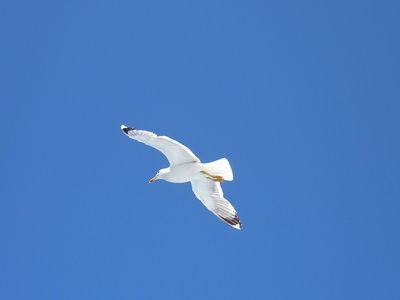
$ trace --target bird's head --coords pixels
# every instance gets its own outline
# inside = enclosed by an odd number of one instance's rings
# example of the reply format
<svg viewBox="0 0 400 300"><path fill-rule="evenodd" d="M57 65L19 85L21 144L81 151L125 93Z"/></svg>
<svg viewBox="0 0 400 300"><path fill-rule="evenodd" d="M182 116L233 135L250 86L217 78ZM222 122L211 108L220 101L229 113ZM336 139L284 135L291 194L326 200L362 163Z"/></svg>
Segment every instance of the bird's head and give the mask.
<svg viewBox="0 0 400 300"><path fill-rule="evenodd" d="M162 169L157 172L156 176L149 181L150 183L158 179L165 179L165 173L166 175L169 171L169 168L164 168L166 169Z"/></svg>

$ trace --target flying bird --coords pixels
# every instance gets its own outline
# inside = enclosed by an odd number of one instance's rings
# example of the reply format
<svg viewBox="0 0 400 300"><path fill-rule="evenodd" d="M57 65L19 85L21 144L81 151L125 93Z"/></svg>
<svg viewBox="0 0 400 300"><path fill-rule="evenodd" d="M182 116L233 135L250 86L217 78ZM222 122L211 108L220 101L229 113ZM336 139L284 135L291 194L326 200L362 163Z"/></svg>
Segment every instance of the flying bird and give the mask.
<svg viewBox="0 0 400 300"><path fill-rule="evenodd" d="M122 124L121 129L124 134L133 139L155 148L163 153L167 158L170 164L169 168L165 168L158 171L155 177L150 180L150 183L158 179L163 179L169 182L176 183L180 183L191 182L193 192L200 201L212 212L223 221L233 227L240 230L242 225L233 206L224 198L220 183L226 180L233 181L233 174L228 160L224 158L208 163L201 163L200 159L196 157L190 149L178 142L166 136L160 136L148 131L135 129Z"/></svg>

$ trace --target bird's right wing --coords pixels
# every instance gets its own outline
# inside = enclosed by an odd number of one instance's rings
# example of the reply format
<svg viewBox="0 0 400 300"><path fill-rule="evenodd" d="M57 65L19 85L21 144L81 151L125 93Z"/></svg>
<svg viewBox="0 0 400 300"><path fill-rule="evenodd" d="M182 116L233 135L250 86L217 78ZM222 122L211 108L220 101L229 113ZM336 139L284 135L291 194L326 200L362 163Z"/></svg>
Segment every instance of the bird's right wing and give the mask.
<svg viewBox="0 0 400 300"><path fill-rule="evenodd" d="M185 146L178 142L166 136L158 136L150 131L139 130L123 125L120 127L124 134L131 138L155 148L163 153L167 158L171 166L193 162L200 162L200 160L194 155L192 151Z"/></svg>
<svg viewBox="0 0 400 300"><path fill-rule="evenodd" d="M228 200L224 199L222 189L219 182L215 182L209 179L204 178L204 179L195 180L191 181L193 191L197 198L212 212L219 218L226 223L237 229L241 229L242 225L233 206L232 206Z"/></svg>

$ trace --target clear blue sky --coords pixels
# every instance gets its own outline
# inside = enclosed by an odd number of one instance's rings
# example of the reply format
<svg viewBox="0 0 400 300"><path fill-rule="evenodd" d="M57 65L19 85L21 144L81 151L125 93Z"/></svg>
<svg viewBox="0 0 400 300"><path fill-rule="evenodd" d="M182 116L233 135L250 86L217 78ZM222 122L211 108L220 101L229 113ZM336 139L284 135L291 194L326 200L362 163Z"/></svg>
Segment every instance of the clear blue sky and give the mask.
<svg viewBox="0 0 400 300"><path fill-rule="evenodd" d="M1 191L0 208L0 299L376 299L400 299L400 162L400 54L400 5L398 1L5 1L0 4ZM189 184L147 183L159 169L169 165L162 153L125 137L119 128L122 124L169 136L186 145L204 162L228 157L236 180L223 184L225 196L235 207L244 227L238 231L221 222L196 199Z"/></svg>

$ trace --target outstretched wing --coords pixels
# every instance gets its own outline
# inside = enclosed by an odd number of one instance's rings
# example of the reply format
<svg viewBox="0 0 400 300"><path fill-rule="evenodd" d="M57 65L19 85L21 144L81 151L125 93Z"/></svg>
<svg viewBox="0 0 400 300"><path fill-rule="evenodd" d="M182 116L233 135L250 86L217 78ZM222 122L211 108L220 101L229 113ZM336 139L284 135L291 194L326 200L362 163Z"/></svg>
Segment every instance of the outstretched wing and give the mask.
<svg viewBox="0 0 400 300"><path fill-rule="evenodd" d="M150 131L139 130L123 125L120 127L124 134L131 138L155 148L163 153L167 158L171 166L193 162L200 162L200 160L194 155L190 149L178 142L168 137L164 136L158 136Z"/></svg>
<svg viewBox="0 0 400 300"><path fill-rule="evenodd" d="M233 206L229 202L228 200L224 199L222 189L219 182L215 182L211 180L205 178L191 181L193 191L197 198L211 211L220 219L233 227L237 229L241 229L242 225Z"/></svg>

